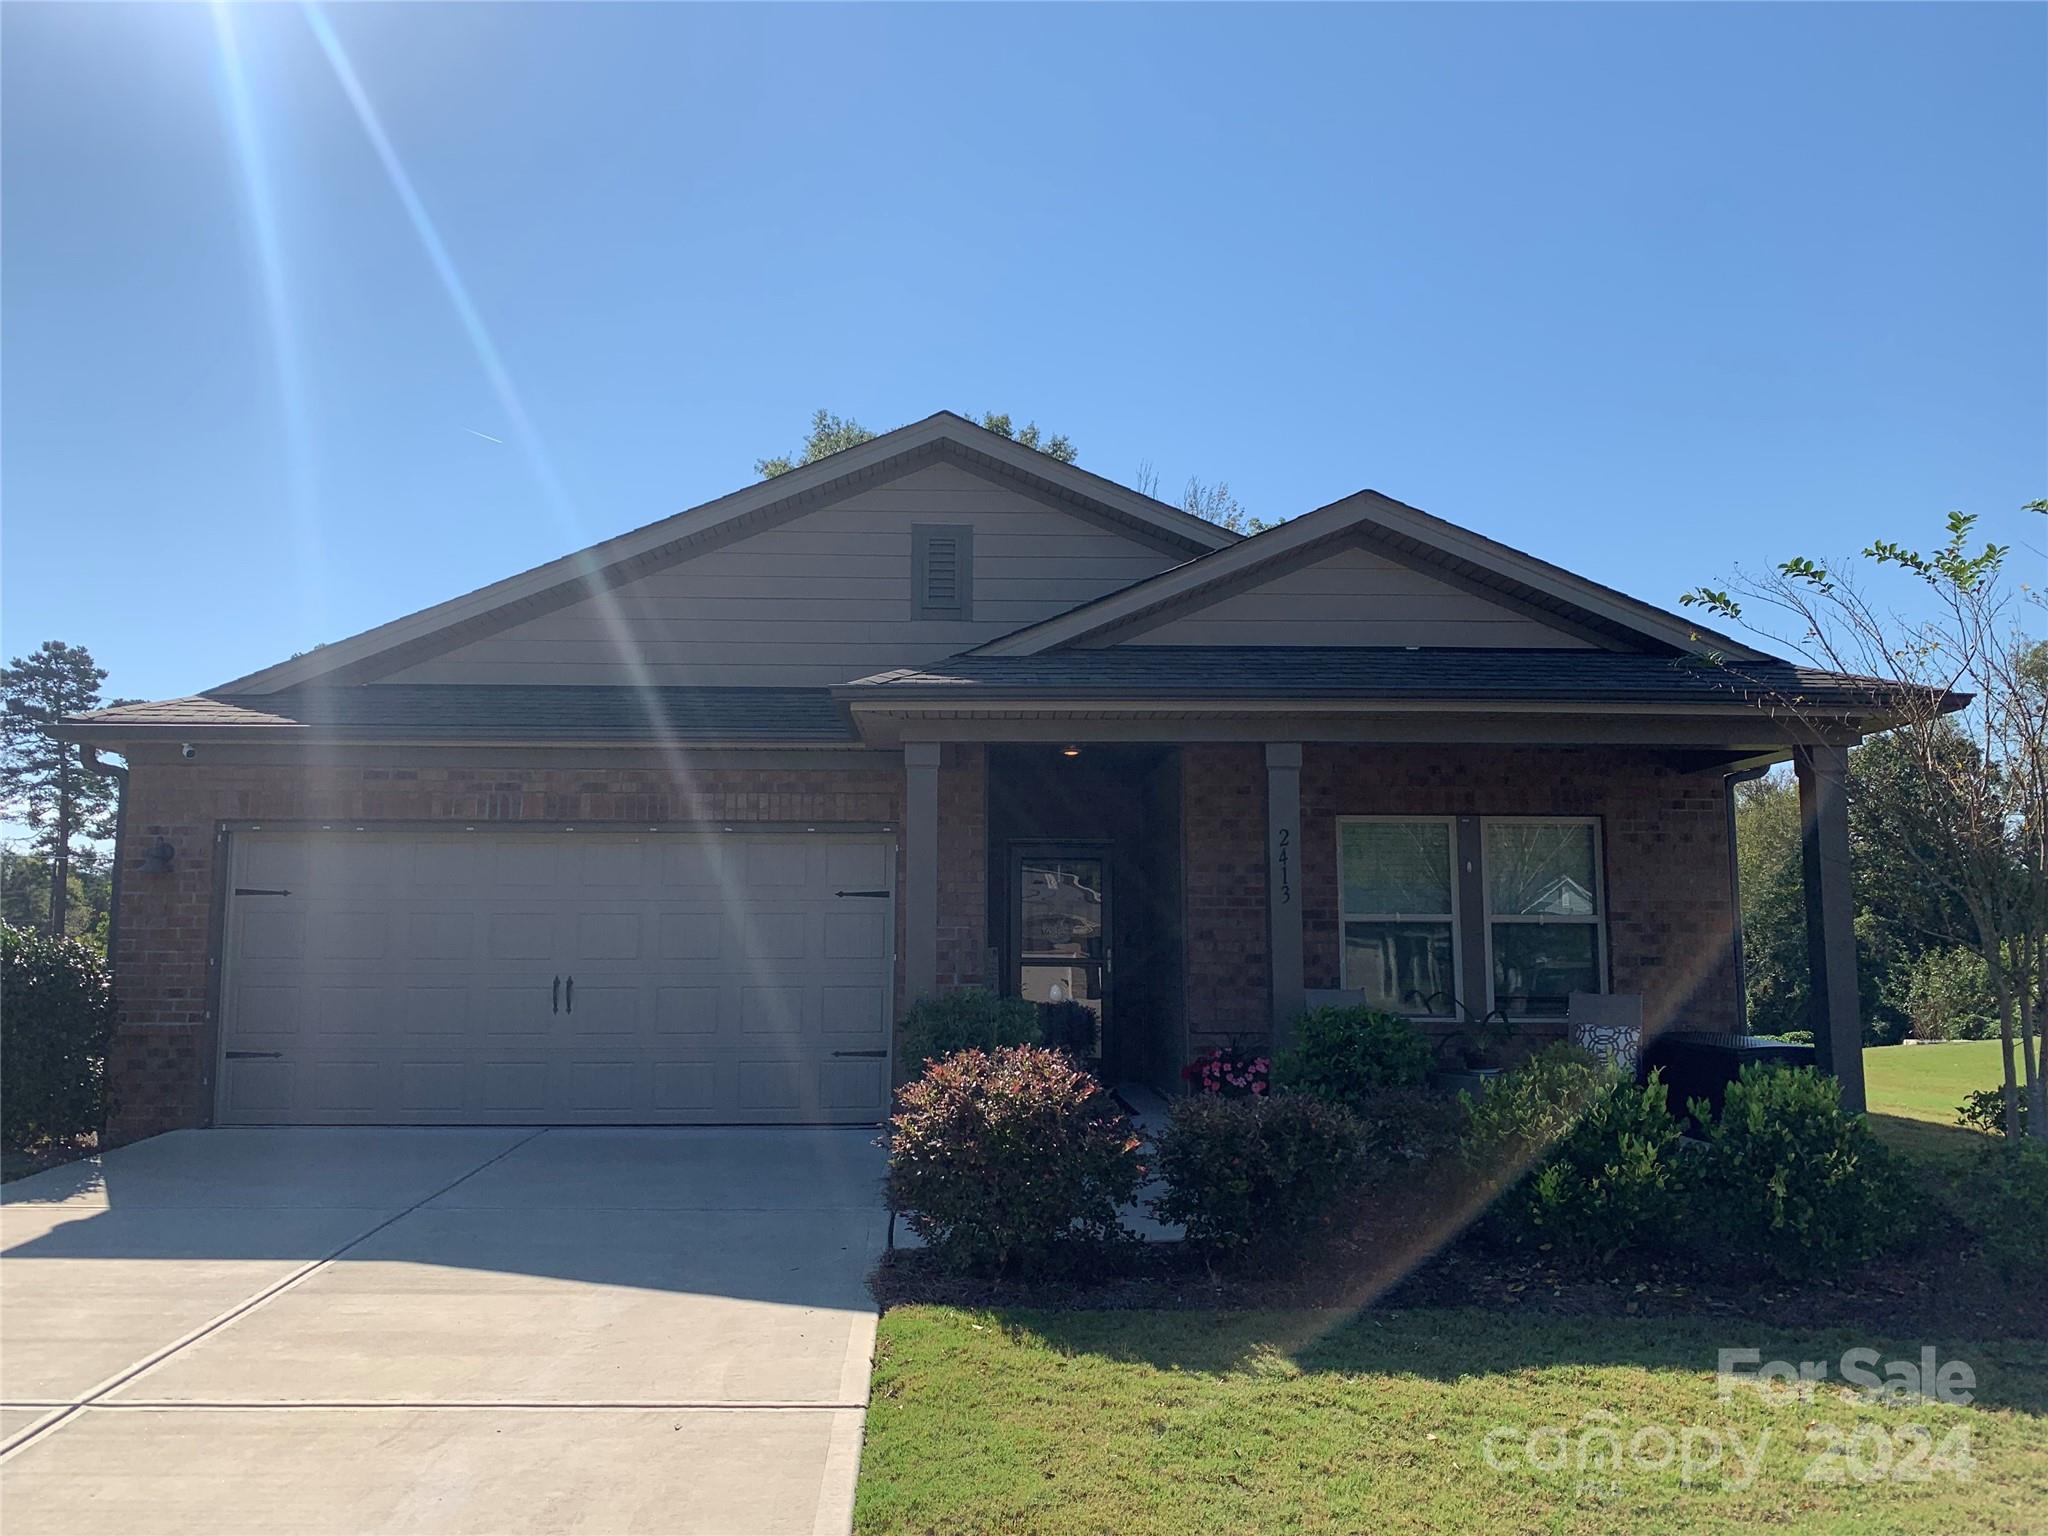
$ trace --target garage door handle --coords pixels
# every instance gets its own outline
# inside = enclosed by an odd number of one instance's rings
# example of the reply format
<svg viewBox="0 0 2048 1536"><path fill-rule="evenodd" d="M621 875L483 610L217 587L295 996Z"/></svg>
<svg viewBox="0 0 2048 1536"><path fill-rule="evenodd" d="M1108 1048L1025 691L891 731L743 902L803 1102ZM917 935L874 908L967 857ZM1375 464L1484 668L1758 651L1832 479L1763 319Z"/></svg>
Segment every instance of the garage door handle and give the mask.
<svg viewBox="0 0 2048 1536"><path fill-rule="evenodd" d="M561 977L558 973L553 980L551 1012L559 1014L560 1009Z"/></svg>
<svg viewBox="0 0 2048 1536"><path fill-rule="evenodd" d="M862 890L838 890L834 893L836 897L875 898L888 898L892 893L886 889L864 889Z"/></svg>
<svg viewBox="0 0 2048 1536"><path fill-rule="evenodd" d="M830 1053L836 1058L855 1058L882 1059L886 1057L887 1051L880 1049L874 1050L840 1050Z"/></svg>

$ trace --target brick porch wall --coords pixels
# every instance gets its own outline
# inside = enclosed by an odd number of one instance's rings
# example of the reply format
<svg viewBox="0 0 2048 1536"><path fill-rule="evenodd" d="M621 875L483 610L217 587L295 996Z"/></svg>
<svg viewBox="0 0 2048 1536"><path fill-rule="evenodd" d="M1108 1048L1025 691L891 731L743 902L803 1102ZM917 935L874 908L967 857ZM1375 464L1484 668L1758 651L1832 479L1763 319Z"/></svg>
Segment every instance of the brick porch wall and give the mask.
<svg viewBox="0 0 2048 1536"><path fill-rule="evenodd" d="M1723 1031L1736 1028L1733 929L1723 779L1716 773L1680 773L1657 753L1594 749L1446 748L1431 746L1360 747L1309 745L1303 755L1301 832L1306 986L1314 989L1341 986L1335 819L1350 814L1599 816L1605 861L1611 989L1643 996L1647 1031L1674 1025Z"/></svg>
<svg viewBox="0 0 2048 1536"><path fill-rule="evenodd" d="M118 1143L211 1119L208 999L218 825L225 821L332 821L566 822L582 826L697 821L764 824L826 821L901 824L904 775L895 761L860 769L699 768L687 782L667 772L645 769L497 767L403 769L138 761L130 772L119 940L115 966L120 1025L109 1055L116 1104L108 1141ZM941 972L957 985L985 980L984 785L981 750L953 749L941 774ZM169 873L144 873L140 856L161 837L177 851Z"/></svg>
<svg viewBox="0 0 2048 1536"><path fill-rule="evenodd" d="M937 978L941 992L976 985L988 985L987 800L986 749L978 744L956 744L945 747L938 777L939 859Z"/></svg>
<svg viewBox="0 0 2048 1536"><path fill-rule="evenodd" d="M1265 867L1266 769L1262 745L1187 745L1182 752L1183 841L1186 950L1185 1009L1189 1055L1238 1039L1267 1036L1270 1026L1269 939Z"/></svg>

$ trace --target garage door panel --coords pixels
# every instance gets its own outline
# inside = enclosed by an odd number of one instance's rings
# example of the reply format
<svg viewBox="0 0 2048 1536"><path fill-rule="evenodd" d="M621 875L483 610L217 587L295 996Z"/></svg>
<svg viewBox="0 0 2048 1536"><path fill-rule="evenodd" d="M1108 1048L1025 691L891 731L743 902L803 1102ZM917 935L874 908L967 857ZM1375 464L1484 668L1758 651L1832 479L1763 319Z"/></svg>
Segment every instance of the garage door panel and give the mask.
<svg viewBox="0 0 2048 1536"><path fill-rule="evenodd" d="M656 991L655 1012L655 1030L665 1035L715 1035L720 1031L726 993L724 988L712 985L662 986Z"/></svg>
<svg viewBox="0 0 2048 1536"><path fill-rule="evenodd" d="M565 959L576 961L596 961L622 959L637 959L642 955L645 912L637 909L603 912L584 912L577 914L574 943Z"/></svg>
<svg viewBox="0 0 2048 1536"><path fill-rule="evenodd" d="M239 833L232 848L234 885L247 889L263 870L289 895L232 896L224 956L220 1119L225 1123L587 1123L878 1120L887 1110L893 900L834 893L891 888L896 852L887 840L826 835L495 832Z"/></svg>
<svg viewBox="0 0 2048 1536"><path fill-rule="evenodd" d="M659 910L654 917L660 934L659 951L662 958L669 960L716 960L724 954L726 924L724 910Z"/></svg>
<svg viewBox="0 0 2048 1536"><path fill-rule="evenodd" d="M488 955L495 960L523 960L544 961L556 958L559 922L555 912L547 909L488 912L485 917Z"/></svg>
<svg viewBox="0 0 2048 1536"><path fill-rule="evenodd" d="M387 989L380 986L329 985L312 992L312 1029L322 1037L347 1036L374 1036L385 1032L390 1012L390 998Z"/></svg>
<svg viewBox="0 0 2048 1536"><path fill-rule="evenodd" d="M395 1034L401 1037L463 1035L470 1031L475 992L473 984L466 981L400 985L393 1022Z"/></svg>
<svg viewBox="0 0 2048 1536"><path fill-rule="evenodd" d="M547 1062L540 1060L493 1060L482 1062L477 1073L478 1085L477 1108L487 1114L509 1112L541 1112L547 1107Z"/></svg>
<svg viewBox="0 0 2048 1536"><path fill-rule="evenodd" d="M392 916L388 908L379 906L357 907L316 907L307 915L308 957L315 961L369 961L386 959L391 953Z"/></svg>

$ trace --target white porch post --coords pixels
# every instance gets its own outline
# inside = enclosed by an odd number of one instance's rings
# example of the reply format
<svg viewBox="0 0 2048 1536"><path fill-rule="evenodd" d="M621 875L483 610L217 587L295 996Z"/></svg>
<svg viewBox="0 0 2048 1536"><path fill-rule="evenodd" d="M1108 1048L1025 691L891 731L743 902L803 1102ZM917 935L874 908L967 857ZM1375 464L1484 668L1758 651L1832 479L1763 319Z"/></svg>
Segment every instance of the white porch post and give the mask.
<svg viewBox="0 0 2048 1536"><path fill-rule="evenodd" d="M1265 749L1267 772L1267 843L1270 967L1272 996L1273 1052L1287 1048L1292 1022L1305 1005L1301 871L1300 866L1300 775L1303 747L1298 743L1268 743Z"/></svg>
<svg viewBox="0 0 2048 1536"><path fill-rule="evenodd" d="M1794 756L1801 808L1803 881L1811 987L1810 1019L1820 1067L1840 1080L1843 1106L1859 1113L1866 1108L1851 885L1851 866L1848 827L1847 748L1835 744L1801 748Z"/></svg>
<svg viewBox="0 0 2048 1536"><path fill-rule="evenodd" d="M942 746L935 742L906 742L903 748L906 783L904 834L905 876L903 949L905 964L906 1005L934 993L937 987L938 849L938 778Z"/></svg>

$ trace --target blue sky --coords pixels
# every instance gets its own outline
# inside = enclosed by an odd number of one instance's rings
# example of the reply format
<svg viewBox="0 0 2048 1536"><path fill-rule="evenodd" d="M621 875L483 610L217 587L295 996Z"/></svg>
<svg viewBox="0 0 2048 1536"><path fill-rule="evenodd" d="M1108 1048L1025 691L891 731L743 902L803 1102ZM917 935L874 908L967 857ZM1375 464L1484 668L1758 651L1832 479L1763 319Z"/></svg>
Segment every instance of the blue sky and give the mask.
<svg viewBox="0 0 2048 1536"><path fill-rule="evenodd" d="M466 324L303 11L237 7L224 34L206 7L13 6L3 13L4 650L58 637L90 646L125 695L188 693L733 489L824 405L881 429L940 409L1005 409L1071 435L1096 472L1226 479L1253 512L1289 516L1369 485L1661 603L1737 562L1913 536L1954 506L2040 548L2015 506L2048 491L2048 139L2040 109L2048 10L2038 6L997 7L331 6L324 15L473 308Z"/></svg>

